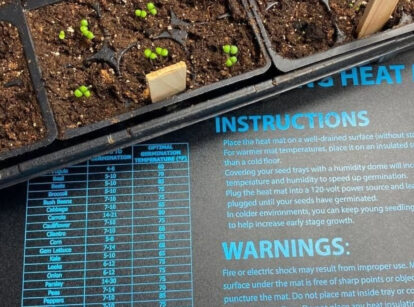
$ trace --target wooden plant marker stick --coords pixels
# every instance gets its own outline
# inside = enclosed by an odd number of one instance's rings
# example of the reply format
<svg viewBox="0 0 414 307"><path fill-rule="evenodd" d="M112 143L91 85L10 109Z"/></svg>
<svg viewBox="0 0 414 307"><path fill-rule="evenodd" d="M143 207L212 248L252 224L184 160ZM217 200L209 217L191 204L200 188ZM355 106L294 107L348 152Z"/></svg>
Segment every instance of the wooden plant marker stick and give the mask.
<svg viewBox="0 0 414 307"><path fill-rule="evenodd" d="M357 28L358 38L362 38L377 32L382 29L382 28L390 18L397 5L400 0L370 0L366 8L363 16L359 23Z"/></svg>
<svg viewBox="0 0 414 307"><path fill-rule="evenodd" d="M165 99L173 96L186 90L187 68L186 63L182 61L178 63L147 74L146 77L151 97L153 103L161 101Z"/></svg>

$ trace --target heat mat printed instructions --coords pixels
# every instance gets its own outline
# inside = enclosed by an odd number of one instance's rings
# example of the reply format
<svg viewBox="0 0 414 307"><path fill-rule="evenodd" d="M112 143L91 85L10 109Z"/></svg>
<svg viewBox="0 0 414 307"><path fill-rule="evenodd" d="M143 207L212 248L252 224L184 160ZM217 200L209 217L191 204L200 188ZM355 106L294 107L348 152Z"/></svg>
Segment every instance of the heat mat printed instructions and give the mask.
<svg viewBox="0 0 414 307"><path fill-rule="evenodd" d="M22 299L22 306L148 306L193 306L192 256L189 165L189 147L187 143L138 145L42 176L28 183Z"/></svg>

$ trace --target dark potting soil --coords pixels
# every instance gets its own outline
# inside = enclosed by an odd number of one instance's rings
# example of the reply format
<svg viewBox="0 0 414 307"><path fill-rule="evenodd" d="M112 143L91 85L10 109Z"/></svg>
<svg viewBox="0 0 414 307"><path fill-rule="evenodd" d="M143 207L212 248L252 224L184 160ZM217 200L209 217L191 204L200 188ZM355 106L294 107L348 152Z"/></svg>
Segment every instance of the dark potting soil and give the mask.
<svg viewBox="0 0 414 307"><path fill-rule="evenodd" d="M0 6L2 6L6 4L8 4L12 2L12 0L0 0Z"/></svg>
<svg viewBox="0 0 414 307"><path fill-rule="evenodd" d="M194 89L262 67L266 63L249 25L244 10L236 0L192 0L153 1L158 11L156 17L150 14L144 19L134 16L135 9L146 9L147 1L140 0L130 1L104 0L79 0L62 2L27 13L28 19L36 50L41 66L49 100L52 105L61 136L68 129L87 125L118 115L151 103L144 74L181 61L187 62L187 90ZM118 75L116 68L107 63L91 61L86 65L85 61L105 45L109 46L118 54L124 51ZM224 44L233 44L239 47L238 63L229 69L225 65L227 57L222 50ZM185 41L185 47L171 39L155 39L162 33L174 29L187 31L188 37ZM154 52L156 47L168 48L170 56L151 61L145 58L144 50L150 47ZM90 29L96 37L91 41L83 37L80 31L80 21L84 18L88 20ZM91 98L74 98L73 91L81 85L91 86ZM171 25L171 11L187 24L175 26ZM63 29L67 35L63 41L57 37Z"/></svg>
<svg viewBox="0 0 414 307"><path fill-rule="evenodd" d="M0 152L3 152L21 147L27 145L35 143L45 137L46 130L41 113L32 85L23 49L17 28L8 23L0 22L0 128Z"/></svg>
<svg viewBox="0 0 414 307"><path fill-rule="evenodd" d="M330 4L338 26L345 35L346 39L343 43L349 42L355 40L357 36L356 30L360 20L364 13L367 1L355 0L330 0ZM390 19L384 27L384 30L394 27L400 24L403 13L407 19L406 22L411 22L412 20L411 16L414 11L414 3L409 0L400 0L396 9Z"/></svg>
<svg viewBox="0 0 414 307"><path fill-rule="evenodd" d="M273 46L277 53L283 57L292 59L301 58L319 52L324 51L334 46L352 41L356 39L356 31L359 21L363 15L367 1L357 0L330 0L331 13L320 0L282 0L278 1L268 0L257 0L259 7L259 12L263 20ZM398 25L404 12L411 16L414 11L414 3L409 0L400 0L397 8L391 19L384 28L385 29ZM343 42L336 42L335 23L345 35ZM269 8L270 4L277 3Z"/></svg>
<svg viewBox="0 0 414 307"><path fill-rule="evenodd" d="M300 58L329 48L333 46L335 41L335 29L329 13L320 0L302 0L304 1L291 0L273 1L259 0L257 2L259 6L261 15L264 23L274 47L277 53L286 58ZM271 8L267 9L271 3L276 3Z"/></svg>

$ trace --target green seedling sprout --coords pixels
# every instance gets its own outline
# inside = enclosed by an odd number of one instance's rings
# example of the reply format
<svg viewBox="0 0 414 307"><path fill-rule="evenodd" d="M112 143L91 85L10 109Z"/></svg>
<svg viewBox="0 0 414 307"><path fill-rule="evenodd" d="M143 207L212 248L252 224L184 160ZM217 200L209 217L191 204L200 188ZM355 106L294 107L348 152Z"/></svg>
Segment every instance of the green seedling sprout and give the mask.
<svg viewBox="0 0 414 307"><path fill-rule="evenodd" d="M230 48L230 54L233 55L237 55L238 51L238 47L234 45L233 44Z"/></svg>
<svg viewBox="0 0 414 307"><path fill-rule="evenodd" d="M88 87L84 85L80 85L74 92L74 95L76 98L80 98L84 96L84 97L88 98L91 97L91 93Z"/></svg>
<svg viewBox="0 0 414 307"><path fill-rule="evenodd" d="M155 16L155 14L156 16L158 12L153 2L149 2L148 4L147 2L147 8L151 15Z"/></svg>
<svg viewBox="0 0 414 307"><path fill-rule="evenodd" d="M91 40L95 38L95 36L92 31L89 30L89 24L87 20L86 19L82 19L80 22L80 30L83 36L84 36L89 40Z"/></svg>
<svg viewBox="0 0 414 307"><path fill-rule="evenodd" d="M152 51L153 50L146 48L148 49L145 49L144 53L145 57L151 60L154 60L158 58L157 54Z"/></svg>
<svg viewBox="0 0 414 307"><path fill-rule="evenodd" d="M150 58L150 57L152 53L153 52L149 49L145 49L144 54L146 58Z"/></svg>
<svg viewBox="0 0 414 307"><path fill-rule="evenodd" d="M168 57L169 53L170 52L166 49L163 49L161 55L161 56L166 57Z"/></svg>
<svg viewBox="0 0 414 307"><path fill-rule="evenodd" d="M236 55L237 55L238 51L238 47L234 45L225 45L221 48L223 48L223 52L227 54Z"/></svg>
<svg viewBox="0 0 414 307"><path fill-rule="evenodd" d="M58 37L59 37L60 40L64 40L66 36L65 31L61 30Z"/></svg>
<svg viewBox="0 0 414 307"><path fill-rule="evenodd" d="M229 45L225 45L221 48L223 48L223 52L227 54L230 54L231 46Z"/></svg>
<svg viewBox="0 0 414 307"><path fill-rule="evenodd" d="M168 57L169 53L168 49L160 47L156 47L155 52L148 48L144 50L144 56L149 59L152 60L154 60L158 58L158 56L164 57Z"/></svg>
<svg viewBox="0 0 414 307"><path fill-rule="evenodd" d="M237 55L239 51L238 47L234 45L224 45L222 48L224 53L228 55L228 57L225 63L226 66L230 68L231 67L235 65L238 61L236 54Z"/></svg>
<svg viewBox="0 0 414 307"><path fill-rule="evenodd" d="M159 47L157 47L156 50L156 54L157 54L163 57L168 57L169 53L168 49L163 48Z"/></svg>
<svg viewBox="0 0 414 307"><path fill-rule="evenodd" d="M137 9L136 11L135 9L135 15L138 17L143 18L143 19L147 17L147 12L144 10Z"/></svg>
<svg viewBox="0 0 414 307"><path fill-rule="evenodd" d="M233 64L236 64L238 60L237 57L233 56L231 57L229 57L226 62L227 63L225 63L227 67L231 67L235 65Z"/></svg>
<svg viewBox="0 0 414 307"><path fill-rule="evenodd" d="M87 26L81 26L80 29L81 33L85 35L89 30Z"/></svg>
<svg viewBox="0 0 414 307"><path fill-rule="evenodd" d="M83 95L83 93L78 89L77 88L74 92L74 96L77 98L81 98Z"/></svg>
<svg viewBox="0 0 414 307"><path fill-rule="evenodd" d="M88 21L86 19L82 19L80 22L80 25L86 27L90 26L89 25Z"/></svg>
<svg viewBox="0 0 414 307"><path fill-rule="evenodd" d="M154 16L157 15L158 12L153 2L148 2L146 6L150 14ZM146 18L148 13L144 10L139 9L135 10L135 15L140 18L144 19Z"/></svg>
<svg viewBox="0 0 414 307"><path fill-rule="evenodd" d="M88 31L85 36L86 36L87 39L91 40L95 38L95 35L92 33L94 32Z"/></svg>

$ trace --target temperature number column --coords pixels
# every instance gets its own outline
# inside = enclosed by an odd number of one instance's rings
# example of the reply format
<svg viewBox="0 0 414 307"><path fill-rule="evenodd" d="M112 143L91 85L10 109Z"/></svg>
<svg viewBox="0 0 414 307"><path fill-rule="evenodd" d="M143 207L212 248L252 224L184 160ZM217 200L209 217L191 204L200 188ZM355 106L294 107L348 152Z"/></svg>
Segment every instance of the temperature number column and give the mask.
<svg viewBox="0 0 414 307"><path fill-rule="evenodd" d="M189 179L189 156L188 144L155 144L151 145L138 145L133 148L134 176L133 193L133 243L134 254L133 267L133 299L134 305L163 307L170 306L193 306L192 265L190 194Z"/></svg>

